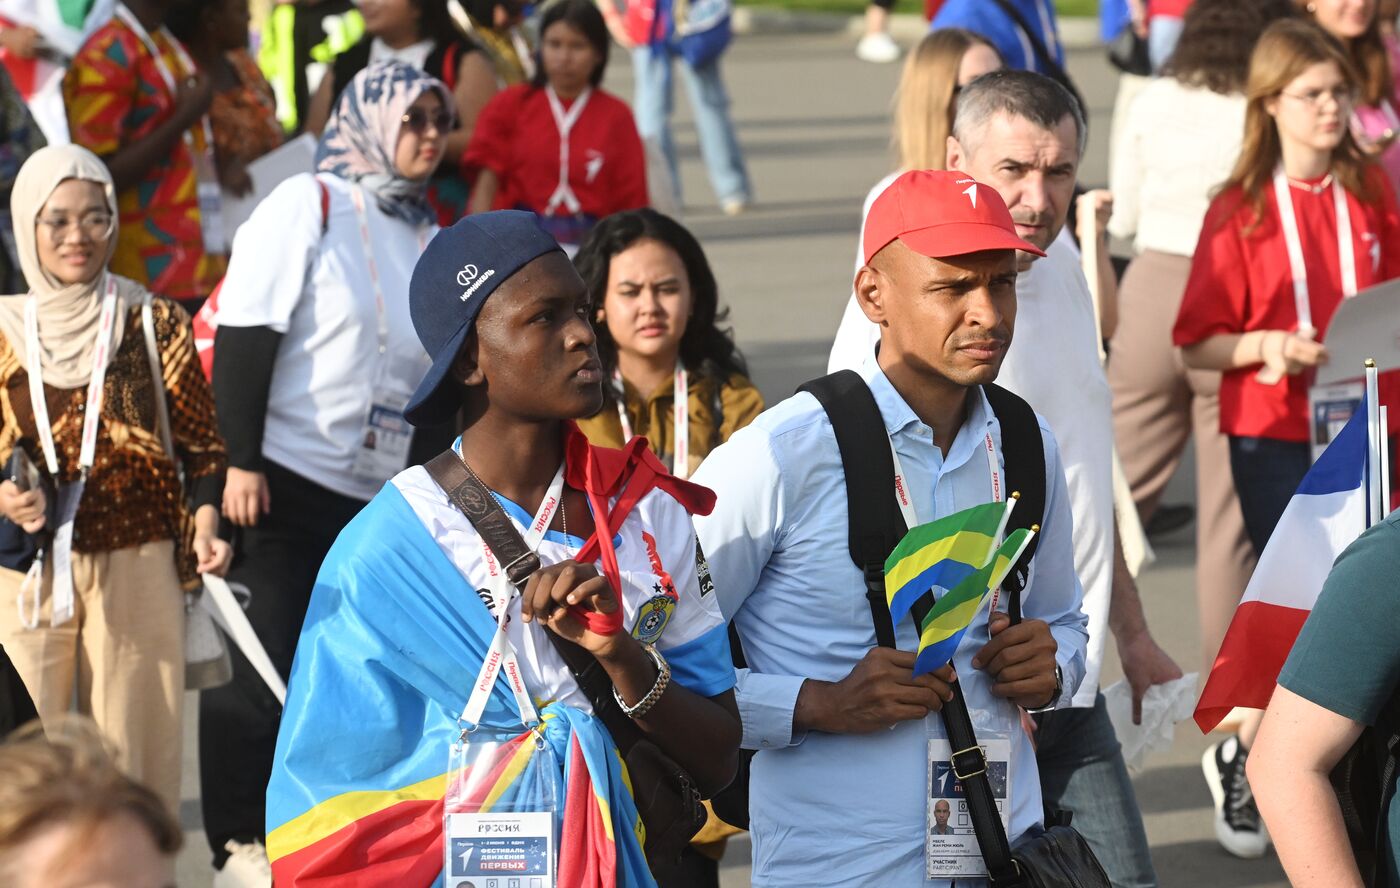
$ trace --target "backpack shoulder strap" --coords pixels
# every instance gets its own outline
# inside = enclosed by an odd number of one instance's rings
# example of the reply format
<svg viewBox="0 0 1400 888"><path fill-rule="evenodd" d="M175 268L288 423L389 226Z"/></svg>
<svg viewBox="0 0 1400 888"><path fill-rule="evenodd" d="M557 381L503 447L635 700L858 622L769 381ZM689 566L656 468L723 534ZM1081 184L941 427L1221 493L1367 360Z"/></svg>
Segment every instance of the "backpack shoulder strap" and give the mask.
<svg viewBox="0 0 1400 888"><path fill-rule="evenodd" d="M842 460L847 497L850 555L862 573L879 645L895 647L895 636L884 589L884 562L908 530L893 495L895 477L893 459L878 405L864 380L855 371L843 370L808 382L798 389L816 397L831 421Z"/></svg>
<svg viewBox="0 0 1400 888"><path fill-rule="evenodd" d="M1026 401L1015 394L995 384L986 384L983 389L1001 428L1001 446L1006 475L1006 491L1019 492L1020 497L1008 523L1007 532L1043 524L1046 501L1046 466L1040 425L1034 411ZM1029 566L1037 548L1038 534L1032 540L1002 585L1009 594L1009 614L1015 622L1020 620L1020 597L1029 577Z"/></svg>

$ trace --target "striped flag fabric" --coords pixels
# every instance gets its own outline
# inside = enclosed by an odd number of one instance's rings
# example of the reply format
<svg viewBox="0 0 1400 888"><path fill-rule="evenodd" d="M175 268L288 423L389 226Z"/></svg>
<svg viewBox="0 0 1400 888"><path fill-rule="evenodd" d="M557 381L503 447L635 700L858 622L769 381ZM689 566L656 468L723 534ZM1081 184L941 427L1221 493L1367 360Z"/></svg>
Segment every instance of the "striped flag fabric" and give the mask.
<svg viewBox="0 0 1400 888"><path fill-rule="evenodd" d="M952 589L988 561L1012 508L1008 502L991 502L964 510L910 529L888 557L885 566L885 584L888 607L895 624L903 619L914 603L933 588Z"/></svg>
<svg viewBox="0 0 1400 888"><path fill-rule="evenodd" d="M971 572L959 583L939 598L922 623L919 647L913 672L916 676L937 670L951 660L968 628L981 608L988 593L1000 585L1032 539L1036 530L1023 528L1012 532L984 566Z"/></svg>
<svg viewBox="0 0 1400 888"><path fill-rule="evenodd" d="M1367 410L1364 402L1309 471L1283 513L1261 557L1226 634L1193 716L1203 733L1213 730L1233 707L1266 709L1281 669L1338 555L1367 528Z"/></svg>

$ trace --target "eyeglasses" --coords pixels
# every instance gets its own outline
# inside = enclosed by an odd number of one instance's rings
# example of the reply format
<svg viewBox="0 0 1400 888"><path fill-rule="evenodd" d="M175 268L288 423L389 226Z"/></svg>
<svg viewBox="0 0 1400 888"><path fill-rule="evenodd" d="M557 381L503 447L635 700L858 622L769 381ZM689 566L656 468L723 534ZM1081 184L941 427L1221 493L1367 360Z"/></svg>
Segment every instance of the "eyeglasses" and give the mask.
<svg viewBox="0 0 1400 888"><path fill-rule="evenodd" d="M418 136L423 136L430 126L440 134L445 134L450 132L454 123L454 116L446 110L439 110L431 114L423 109L419 108L410 108L401 118L402 125Z"/></svg>
<svg viewBox="0 0 1400 888"><path fill-rule="evenodd" d="M75 218L59 214L48 216L39 220L38 224L46 229L52 242L62 242L75 226L81 234L93 240L102 240L110 237L114 229L115 220L111 214L104 212L91 212Z"/></svg>
<svg viewBox="0 0 1400 888"><path fill-rule="evenodd" d="M1321 108L1325 99L1331 97L1339 106L1348 107L1354 105L1357 97L1355 90L1348 86L1338 86L1328 90L1312 90L1301 93L1292 93L1284 91L1280 94L1300 101L1313 110Z"/></svg>

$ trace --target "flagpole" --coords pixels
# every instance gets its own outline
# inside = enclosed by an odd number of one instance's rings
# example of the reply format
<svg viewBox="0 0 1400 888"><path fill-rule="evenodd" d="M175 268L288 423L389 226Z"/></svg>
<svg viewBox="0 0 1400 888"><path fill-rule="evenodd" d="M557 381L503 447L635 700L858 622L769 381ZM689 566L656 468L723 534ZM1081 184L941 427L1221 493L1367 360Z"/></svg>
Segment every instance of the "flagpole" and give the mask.
<svg viewBox="0 0 1400 888"><path fill-rule="evenodd" d="M1019 501L1021 494L1017 491L1013 491L1009 497L994 538L993 550L988 559L995 556L995 549L1001 545L1004 533L1009 521L1012 512Z"/></svg>
<svg viewBox="0 0 1400 888"><path fill-rule="evenodd" d="M1380 478L1381 486L1381 513L1382 517L1389 513L1391 488L1390 483L1390 457L1388 439L1388 407L1384 405L1379 407L1380 419L1379 427L1380 429L1379 446L1381 462Z"/></svg>
<svg viewBox="0 0 1400 888"><path fill-rule="evenodd" d="M1367 527L1373 526L1383 518L1381 484L1381 448L1380 443L1383 432L1378 394L1378 369L1374 359L1368 358L1365 362L1365 392L1367 416L1368 447L1366 468L1368 513Z"/></svg>

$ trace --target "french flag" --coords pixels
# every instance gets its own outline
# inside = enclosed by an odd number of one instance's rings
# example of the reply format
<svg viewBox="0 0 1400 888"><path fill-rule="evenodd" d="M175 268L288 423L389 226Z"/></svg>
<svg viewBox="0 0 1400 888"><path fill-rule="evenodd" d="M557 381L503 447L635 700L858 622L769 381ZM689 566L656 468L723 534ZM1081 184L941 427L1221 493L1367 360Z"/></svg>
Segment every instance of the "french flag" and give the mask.
<svg viewBox="0 0 1400 888"><path fill-rule="evenodd" d="M1193 716L1203 733L1211 731L1235 707L1263 709L1268 705L1279 674L1303 624L1312 609L1337 556L1368 527L1366 468L1368 457L1368 431L1365 399L1356 412L1306 475L1280 519L1260 559L1224 639Z"/></svg>

